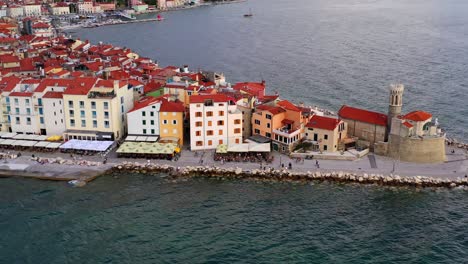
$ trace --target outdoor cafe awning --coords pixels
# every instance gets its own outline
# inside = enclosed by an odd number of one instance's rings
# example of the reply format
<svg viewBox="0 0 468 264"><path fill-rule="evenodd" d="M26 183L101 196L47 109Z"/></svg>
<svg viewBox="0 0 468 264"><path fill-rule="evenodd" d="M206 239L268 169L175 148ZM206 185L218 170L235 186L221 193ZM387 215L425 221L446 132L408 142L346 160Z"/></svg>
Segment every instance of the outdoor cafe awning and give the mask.
<svg viewBox="0 0 468 264"><path fill-rule="evenodd" d="M7 133L1 136L3 138L12 138L18 134L16 133Z"/></svg>
<svg viewBox="0 0 468 264"><path fill-rule="evenodd" d="M87 151L92 151L103 152L107 150L114 142L112 141L97 141L79 140L73 139L66 142L60 146L60 149L82 150Z"/></svg>
<svg viewBox="0 0 468 264"><path fill-rule="evenodd" d="M268 143L249 143L249 152L270 152L270 144Z"/></svg>
<svg viewBox="0 0 468 264"><path fill-rule="evenodd" d="M177 144L169 143L144 142L124 142L119 148L116 152L120 154L172 154L178 151L177 148L178 148Z"/></svg>
<svg viewBox="0 0 468 264"><path fill-rule="evenodd" d="M221 144L217 146L216 153L222 154L225 153L230 153L251 152L270 152L270 144L268 143L258 143L250 142L252 143L237 144L229 145L229 146L225 144Z"/></svg>
<svg viewBox="0 0 468 264"><path fill-rule="evenodd" d="M242 144L238 144L228 145L228 149L226 150L229 152L249 152L249 144L244 143Z"/></svg>
<svg viewBox="0 0 468 264"><path fill-rule="evenodd" d="M52 142L45 146L45 148L54 149L55 149L59 148L62 143L54 142Z"/></svg>
<svg viewBox="0 0 468 264"><path fill-rule="evenodd" d="M134 136L130 135L126 137L125 141L136 142L155 142L157 141L159 137L157 136Z"/></svg>
<svg viewBox="0 0 468 264"><path fill-rule="evenodd" d="M37 142L34 146L35 147L45 147L50 144L52 143L45 141L39 141L41 142Z"/></svg>

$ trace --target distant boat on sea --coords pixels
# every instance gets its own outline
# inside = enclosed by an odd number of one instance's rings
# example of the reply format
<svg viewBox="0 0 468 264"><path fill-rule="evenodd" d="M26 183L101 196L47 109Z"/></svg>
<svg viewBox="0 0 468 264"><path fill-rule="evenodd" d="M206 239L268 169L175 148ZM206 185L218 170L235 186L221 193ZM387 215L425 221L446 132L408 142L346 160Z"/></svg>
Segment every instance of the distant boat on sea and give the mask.
<svg viewBox="0 0 468 264"><path fill-rule="evenodd" d="M163 21L164 19L159 13L157 16L157 21Z"/></svg>
<svg viewBox="0 0 468 264"><path fill-rule="evenodd" d="M249 9L249 13L245 14L244 13L244 17L252 17L253 15L252 11L250 10L252 9Z"/></svg>

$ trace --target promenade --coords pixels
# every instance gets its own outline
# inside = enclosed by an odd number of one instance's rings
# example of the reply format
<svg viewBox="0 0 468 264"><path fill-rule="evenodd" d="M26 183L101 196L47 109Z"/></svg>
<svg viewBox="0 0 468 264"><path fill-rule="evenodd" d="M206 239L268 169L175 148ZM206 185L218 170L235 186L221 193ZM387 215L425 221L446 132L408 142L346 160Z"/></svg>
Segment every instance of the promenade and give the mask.
<svg viewBox="0 0 468 264"><path fill-rule="evenodd" d="M244 162L228 162L224 163L213 160L214 151L199 152L183 151L178 161L158 160L150 160L150 164L165 164L178 167L193 166L214 166L222 168L241 168L245 170L253 170L263 168L281 169L283 163L286 169L291 163L293 172L319 171L324 172L340 171L361 174L399 175L403 177L424 176L436 179L448 179L453 180L464 178L468 173L468 159L465 150L447 147L447 162L439 164L420 164L401 162L385 157L370 154L360 159L353 161L318 160L320 169L316 167L316 160L304 160L299 162L284 155L274 152L274 161L270 164L264 164ZM108 154L106 163L98 166L69 165L54 163L41 164L31 159L33 154L37 157L54 159L59 158L70 162L74 161L77 163L85 161L104 162L104 157L99 155L93 156L75 156L71 158L70 154L58 153L48 153L22 152L21 156L15 159L1 160L0 165L0 177L9 177L14 176L52 180L80 180L88 182L93 180L113 167L128 161L131 162L148 163L148 160L116 158L115 150ZM451 149L456 150L453 154Z"/></svg>

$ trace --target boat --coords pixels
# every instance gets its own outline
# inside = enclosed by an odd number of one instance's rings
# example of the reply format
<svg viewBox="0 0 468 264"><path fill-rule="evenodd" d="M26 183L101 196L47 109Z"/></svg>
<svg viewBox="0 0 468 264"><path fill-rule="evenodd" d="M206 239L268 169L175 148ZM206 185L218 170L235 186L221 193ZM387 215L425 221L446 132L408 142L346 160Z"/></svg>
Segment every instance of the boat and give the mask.
<svg viewBox="0 0 468 264"><path fill-rule="evenodd" d="M245 14L244 13L244 17L252 17L253 15L252 11L250 10L252 9L249 9L249 13Z"/></svg>
<svg viewBox="0 0 468 264"><path fill-rule="evenodd" d="M163 21L164 19L159 13L157 16L157 21Z"/></svg>

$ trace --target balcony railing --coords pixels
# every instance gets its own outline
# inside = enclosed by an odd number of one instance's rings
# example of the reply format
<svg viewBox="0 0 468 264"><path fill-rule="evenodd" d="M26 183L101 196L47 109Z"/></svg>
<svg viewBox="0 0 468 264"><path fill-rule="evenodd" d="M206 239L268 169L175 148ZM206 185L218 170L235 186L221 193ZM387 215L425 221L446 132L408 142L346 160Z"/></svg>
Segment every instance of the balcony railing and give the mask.
<svg viewBox="0 0 468 264"><path fill-rule="evenodd" d="M278 135L280 135L284 137L288 137L290 138L295 136L301 133L299 128L292 129L288 129L285 127L282 128L278 129L274 129L273 132L274 133Z"/></svg>
<svg viewBox="0 0 468 264"><path fill-rule="evenodd" d="M114 91L110 92L104 92L90 91L88 95L88 98L112 98L116 97L116 95Z"/></svg>

